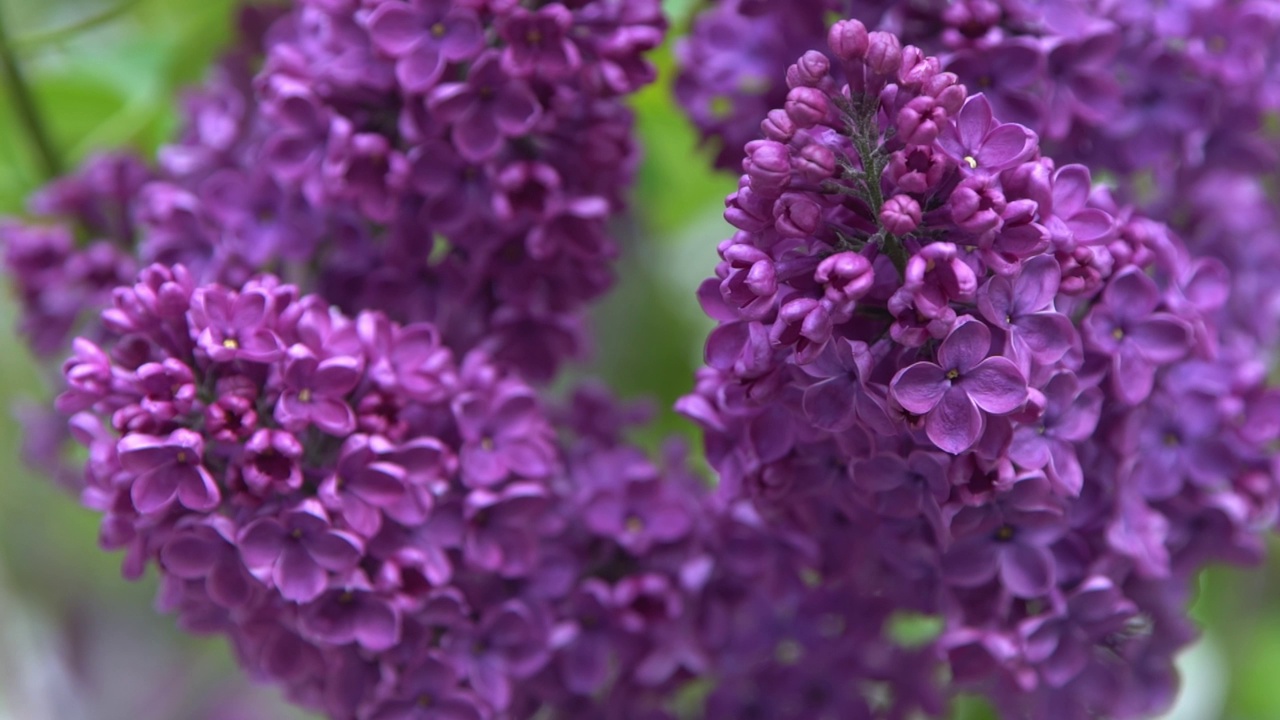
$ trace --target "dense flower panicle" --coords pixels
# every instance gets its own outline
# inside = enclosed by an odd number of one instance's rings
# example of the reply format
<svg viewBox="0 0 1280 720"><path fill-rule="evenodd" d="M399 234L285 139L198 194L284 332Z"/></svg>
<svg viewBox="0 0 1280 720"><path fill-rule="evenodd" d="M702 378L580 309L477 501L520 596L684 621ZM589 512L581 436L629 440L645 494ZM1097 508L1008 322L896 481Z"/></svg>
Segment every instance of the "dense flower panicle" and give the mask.
<svg viewBox="0 0 1280 720"><path fill-rule="evenodd" d="M133 166L87 167L80 177L47 192L31 209L59 224L8 227L4 246L29 318L24 324L40 352L60 350L80 308L101 308L101 289L126 282L134 270L131 261L185 264L199 279L239 286L259 271L285 274L349 311L377 308L400 322L432 321L448 346L461 353L479 346L531 379L548 379L563 360L581 350L583 307L610 287L617 247L608 225L622 210L638 162L630 112L621 99L652 80L655 72L643 55L661 43L666 25L656 0L633 3L605 2L539 3L537 7L447 0L383 0L371 3L306 1L247 26L244 46L224 59L204 88L187 98L183 135L161 151L156 176ZM72 233L113 238L113 249L75 247Z"/></svg>
<svg viewBox="0 0 1280 720"><path fill-rule="evenodd" d="M1220 261L1193 257L1173 232L1118 203L1081 165L1061 165L1040 152L1035 131L1002 120L985 94L970 94L939 60L850 19L829 30L829 54L806 53L787 72L787 99L762 125L763 138L747 143L739 189L726 200L726 218L737 232L720 246L721 264L698 293L704 309L716 322L696 389L679 406L706 431L706 447L726 501L750 500L769 526L801 535L814 545L824 585L851 598L876 598L892 609L936 616L942 627L919 651L942 660L959 688L986 692L1011 717L1145 717L1170 703L1176 684L1171 658L1193 635L1185 610L1187 583L1210 560L1257 560L1280 495L1270 450L1277 427L1260 419L1274 403L1256 338L1220 330L1233 278ZM890 705L905 714L934 680L920 677L911 692L891 695ZM892 618L870 614L868 635L885 635Z"/></svg>
<svg viewBox="0 0 1280 720"><path fill-rule="evenodd" d="M767 109L781 107L799 76L787 69L803 50L820 45L831 13L861 19L869 28L898 32L904 41L937 55L941 69L954 73L972 90L985 93L999 116L1026 125L1038 133L1047 152L1060 163L1082 163L1107 174L1122 198L1173 227L1196 253L1221 258L1234 272L1233 292L1220 324L1224 334L1244 333L1274 346L1280 321L1280 300L1270 279L1280 268L1280 203L1265 179L1280 166L1280 137L1275 128L1280 106L1280 84L1273 70L1280 65L1280 15L1273 3L1242 0L1115 3L1084 0L1047 4L1012 1L902 2L891 0L804 2L720 0L697 15L680 51L679 98L703 135L718 145L717 165L735 170ZM928 109L919 101L899 118L899 130L907 134L937 131ZM956 142L944 138L938 145L955 159Z"/></svg>
<svg viewBox="0 0 1280 720"><path fill-rule="evenodd" d="M422 625L422 610L446 597L460 607L486 602L470 585L489 577L525 578L533 569L540 538L553 528L548 511L553 479L561 473L552 426L542 417L532 391L477 351L455 363L431 325L398 326L369 311L350 320L322 301L268 276L253 280L240 289L197 285L184 267L145 269L136 285L119 288L102 321L114 337L103 346L81 339L66 366L67 389L58 399L59 410L73 414L72 431L90 450L83 500L103 513L103 545L127 548L126 572L133 576L151 561L162 569L161 605L177 612L186 628L229 633L252 671L286 685L296 697L341 717L355 716L336 700L309 696L309 683L328 684L327 673L372 662L415 632L432 636ZM500 709L488 695L474 705L479 717ZM453 621L459 634L476 633L463 611ZM372 685L358 692L361 708L376 701ZM453 632L426 641L444 653ZM510 682L500 667L490 682Z"/></svg>
<svg viewBox="0 0 1280 720"><path fill-rule="evenodd" d="M664 717L673 700L710 676L722 683L706 701L705 717L731 719L748 712L827 713L834 717L869 717L861 687L845 687L843 678L919 686L933 664L877 634L875 619L899 610L876 596L850 601L859 590L812 582L823 570L808 538L768 527L745 502L724 503L687 470L681 447L669 446L661 468L621 441L621 432L646 413L619 405L598 387L583 387L557 416L560 440L531 389L477 350L456 361L431 324L401 326L372 311L351 318L269 275L252 279L239 289L197 284L186 268L152 265L130 286L118 288L102 320L110 335L102 344L77 339L58 406L89 453L82 500L103 514L101 544L125 550L125 575L135 578L154 563L162 576L158 605L192 632L226 634L250 675L282 686L293 701L336 718L415 718L422 707L457 718L533 718L549 711L580 717Z"/></svg>

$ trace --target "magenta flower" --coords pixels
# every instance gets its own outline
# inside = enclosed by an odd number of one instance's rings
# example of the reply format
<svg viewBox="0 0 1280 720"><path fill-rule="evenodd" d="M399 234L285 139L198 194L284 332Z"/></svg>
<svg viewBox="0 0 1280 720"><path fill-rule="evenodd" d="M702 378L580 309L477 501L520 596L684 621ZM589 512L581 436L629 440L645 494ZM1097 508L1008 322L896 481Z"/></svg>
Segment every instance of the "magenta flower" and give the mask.
<svg viewBox="0 0 1280 720"><path fill-rule="evenodd" d="M1110 357L1112 389L1118 398L1130 404L1141 402L1150 395L1158 368L1181 359L1189 352L1192 342L1191 329L1183 320L1169 313L1155 311L1160 304L1159 290L1155 282L1138 268L1130 267L1117 274L1102 291L1101 302L1094 307L1082 322L1082 334L1089 347Z"/></svg>
<svg viewBox="0 0 1280 720"><path fill-rule="evenodd" d="M203 464L204 441L201 435L191 430L179 429L164 437L141 434L126 435L117 446L122 467L135 476L129 493L137 512L144 514L157 513L165 508L176 498L185 508L201 512L211 510L221 502L221 493L213 478Z"/></svg>
<svg viewBox="0 0 1280 720"><path fill-rule="evenodd" d="M199 332L196 345L213 360L219 362L229 362L233 360L246 360L265 363L275 361L283 355L284 349L280 339L266 325L268 321L268 298L261 292L248 291L239 293L223 288L212 288L198 291L192 299L191 314L192 324Z"/></svg>
<svg viewBox="0 0 1280 720"><path fill-rule="evenodd" d="M369 37L377 49L396 59L396 78L405 90L415 93L425 92L433 87L441 77L448 63L468 60L476 56L484 47L483 30L474 12L450 0L414 0L410 3L396 2L381 2L368 18Z"/></svg>
<svg viewBox="0 0 1280 720"><path fill-rule="evenodd" d="M320 360L303 346L296 345L289 350L289 359L284 371L284 390L276 407L275 416L286 428L299 432L312 424L330 435L341 436L351 433L356 427L355 414L345 398L361 380L363 368L360 361L351 357L337 357Z"/></svg>
<svg viewBox="0 0 1280 720"><path fill-rule="evenodd" d="M531 131L541 115L541 107L527 83L504 72L497 52L488 52L480 57L472 66L465 82L442 84L430 93L428 104L441 120L453 128L453 141L460 155L473 162L482 162L495 157L506 138L518 137Z"/></svg>
<svg viewBox="0 0 1280 720"><path fill-rule="evenodd" d="M1017 277L1012 279L1001 276L993 276L978 293L978 307L983 317L995 327L1002 329L1008 334L1008 352L1027 375L1033 362L1045 367L1061 359L1076 339L1076 333L1070 318L1053 310L1053 302L1058 290L1061 274L1058 264L1052 256L1040 255L1026 262Z"/></svg>
<svg viewBox="0 0 1280 720"><path fill-rule="evenodd" d="M318 501L309 499L276 517L260 517L242 528L237 535L237 543L246 566L259 578L274 585L284 598L296 602L309 602L319 596L328 586L330 572L339 573L351 570L360 558L364 546L357 537L333 527Z"/></svg>
<svg viewBox="0 0 1280 720"><path fill-rule="evenodd" d="M377 652L388 650L401 639L401 613L390 601L371 591L367 581L355 572L356 582L326 591L305 607L299 618L299 625L304 635L317 642L338 646L356 643L367 651Z"/></svg>
<svg viewBox="0 0 1280 720"><path fill-rule="evenodd" d="M925 430L930 440L941 449L957 454L973 446L985 428L987 415L1004 415L1015 411L1026 402L1028 395L1026 380L1013 362L1002 356L988 357L992 336L984 323L969 320L957 326L940 345L937 352L938 362L918 362L899 371L892 380L890 386L892 397L908 412L925 417Z"/></svg>
<svg viewBox="0 0 1280 720"><path fill-rule="evenodd" d="M573 13L559 2L540 7L535 13L518 6L500 27L500 34L509 44L502 54L502 65L505 70L515 76L523 77L538 75L548 79L561 78L573 72L581 64L581 57L575 44L569 39L568 34L574 22Z"/></svg>
<svg viewBox="0 0 1280 720"><path fill-rule="evenodd" d="M383 522L380 510L392 507L404 501L406 494L405 469L395 464L380 460L368 436L359 434L351 436L343 443L335 470L320 486L318 496L327 507L338 512L351 528L365 537L373 537Z"/></svg>
<svg viewBox="0 0 1280 720"><path fill-rule="evenodd" d="M953 123L944 123L937 138L937 147L963 169L979 169L994 173L1015 167L1034 155L1037 149L1038 139L1035 133L1023 126L1015 123L1000 123L994 119L989 101L981 92L967 100Z"/></svg>

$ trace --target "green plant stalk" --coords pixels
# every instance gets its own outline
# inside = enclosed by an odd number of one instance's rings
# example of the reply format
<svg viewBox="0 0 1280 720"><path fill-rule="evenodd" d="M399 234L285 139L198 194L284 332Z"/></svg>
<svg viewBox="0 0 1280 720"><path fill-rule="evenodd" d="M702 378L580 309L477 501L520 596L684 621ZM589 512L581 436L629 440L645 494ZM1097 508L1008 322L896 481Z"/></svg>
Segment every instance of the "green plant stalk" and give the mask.
<svg viewBox="0 0 1280 720"><path fill-rule="evenodd" d="M16 56L7 27L2 6L0 9L0 68L3 72L5 86L19 120L34 149L43 179L50 180L61 174L61 163L42 120L21 65Z"/></svg>

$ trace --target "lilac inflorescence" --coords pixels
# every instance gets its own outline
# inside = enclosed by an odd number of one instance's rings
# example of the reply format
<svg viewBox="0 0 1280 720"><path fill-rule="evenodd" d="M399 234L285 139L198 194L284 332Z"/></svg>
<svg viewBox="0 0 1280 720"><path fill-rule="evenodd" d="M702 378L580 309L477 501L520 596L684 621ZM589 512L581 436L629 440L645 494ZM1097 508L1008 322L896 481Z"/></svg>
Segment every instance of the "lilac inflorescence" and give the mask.
<svg viewBox="0 0 1280 720"><path fill-rule="evenodd" d="M1012 717L1145 717L1170 703L1177 684L1172 658L1195 634L1186 613L1188 583L1208 561L1250 562L1259 558L1280 499L1272 452L1275 402L1256 341L1217 329L1233 280L1221 261L1193 257L1171 230L1124 207L1079 164L1061 165L1040 152L1038 135L1024 125L1002 122L984 94L970 94L938 58L849 19L830 28L828 53L808 52L787 69L787 97L762 125L764 137L746 144L739 190L727 199L725 217L738 231L720 246L721 263L698 293L704 309L719 324L706 341L706 367L680 408L706 430L706 448L726 498L749 498L771 526L805 534L816 544L825 583L843 585L851 597L888 598L893 609L940 618L941 629L924 654L943 660L956 686L987 693ZM911 693L890 695L894 703L914 702Z"/></svg>
<svg viewBox="0 0 1280 720"><path fill-rule="evenodd" d="M375 307L401 322L431 321L448 346L460 352L479 346L529 378L546 379L582 346L582 307L610 286L617 247L608 223L622 211L637 161L631 114L622 99L655 77L644 55L662 41L666 24L656 0L521 4L454 0L307 1L284 13L249 15L244 47L227 57L206 86L187 100L183 136L161 151L155 178L129 168L110 186L91 175L32 211L100 232L75 204L117 204L108 215L119 251L145 263L184 264L200 280L239 285L260 271L286 275L349 311ZM74 257L96 281L117 260L94 247L74 249L73 228L6 227L8 265L18 279L27 308L25 325L42 353L60 350L69 336L71 297L40 291L85 281L42 275L49 256ZM65 298L68 308L50 306L49 294ZM121 267L123 283L134 267Z"/></svg>
<svg viewBox="0 0 1280 720"><path fill-rule="evenodd" d="M422 707L449 718L612 717L667 717L672 700L712 675L723 682L706 700L707 717L728 720L749 712L802 713L864 707L858 691L839 690L845 677L895 683L931 667L914 653L874 642L875 619L895 610L881 598L857 602L831 584L813 585L821 569L808 539L769 528L745 502L727 503L704 489L673 445L661 469L621 441L623 430L641 417L592 387L579 390L554 425L531 389L478 349L457 359L430 324L398 325L374 310L348 318L327 303L271 276L256 276L239 289L197 282L185 267L152 266L114 293L100 344L80 337L65 367L66 389L56 401L89 454L82 500L102 515L102 546L125 550L124 573L134 579L154 565L162 578L157 604L190 632L226 634L250 675L283 687L292 701L339 719L379 720L419 716Z"/></svg>
<svg viewBox="0 0 1280 720"><path fill-rule="evenodd" d="M1196 253L1221 259L1236 278L1220 324L1224 336L1243 334L1274 346L1280 326L1280 298L1271 279L1280 267L1280 203L1267 179L1280 165L1280 75L1280 14L1273 3L1241 0L1116 3L1079 0L1057 3L987 0L904 2L896 0L817 0L802 2L721 0L697 16L681 51L680 99L702 134L719 145L718 165L735 170L766 109L781 107L789 89L783 73L802 50L821 44L830 13L862 19L869 28L887 30L937 56L942 66L973 90L985 93L999 117L1025 125L1038 133L1047 152L1063 163L1081 163L1106 174L1120 198L1173 227ZM901 119L903 132L915 132L919 120L910 114Z"/></svg>

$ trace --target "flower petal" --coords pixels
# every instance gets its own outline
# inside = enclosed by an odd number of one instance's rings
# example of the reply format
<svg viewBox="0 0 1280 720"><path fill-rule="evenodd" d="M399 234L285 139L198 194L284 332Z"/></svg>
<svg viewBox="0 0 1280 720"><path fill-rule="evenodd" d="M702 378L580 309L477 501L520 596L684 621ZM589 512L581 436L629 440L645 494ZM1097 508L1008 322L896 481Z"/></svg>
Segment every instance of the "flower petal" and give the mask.
<svg viewBox="0 0 1280 720"><path fill-rule="evenodd" d="M1029 599L1043 596L1053 586L1055 574L1052 556L1046 548L1013 542L1000 548L999 572L1002 583L1013 596Z"/></svg>
<svg viewBox="0 0 1280 720"><path fill-rule="evenodd" d="M957 370L962 374L978 365L989 354L991 347L991 333L985 324L979 321L968 321L956 326L938 348L938 364L945 370Z"/></svg>
<svg viewBox="0 0 1280 720"><path fill-rule="evenodd" d="M1026 381L1017 366L1006 357L992 357L984 360L961 377L957 384L981 409L994 414L1004 414L1014 411L1025 403L1028 397Z"/></svg>
<svg viewBox="0 0 1280 720"><path fill-rule="evenodd" d="M983 413L962 389L953 387L945 393L935 409L926 417L925 424L926 434L937 447L952 454L958 454L972 447L981 436L985 425Z"/></svg>
<svg viewBox="0 0 1280 720"><path fill-rule="evenodd" d="M899 371L890 383L890 391L899 404L907 411L917 415L922 415L932 410L940 401L950 386L944 370L936 364L928 362L919 362Z"/></svg>

